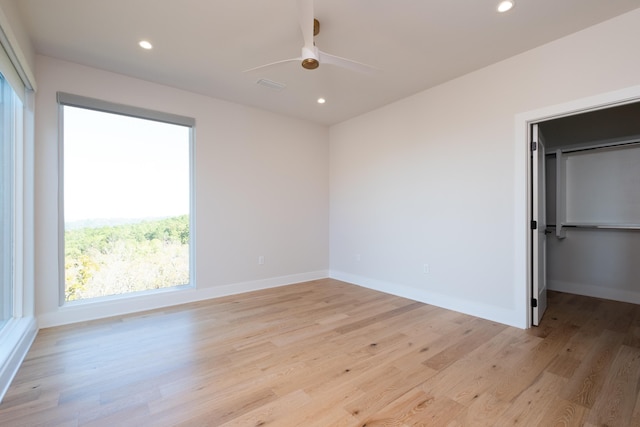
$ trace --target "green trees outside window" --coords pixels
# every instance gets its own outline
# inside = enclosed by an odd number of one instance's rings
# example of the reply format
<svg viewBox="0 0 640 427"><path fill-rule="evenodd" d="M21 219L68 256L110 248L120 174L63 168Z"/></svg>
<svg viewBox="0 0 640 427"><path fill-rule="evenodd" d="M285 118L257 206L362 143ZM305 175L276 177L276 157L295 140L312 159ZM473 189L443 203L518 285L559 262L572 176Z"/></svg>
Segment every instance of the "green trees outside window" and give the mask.
<svg viewBox="0 0 640 427"><path fill-rule="evenodd" d="M66 302L181 286L190 285L191 231L190 216L190 185L191 127L66 105L63 109L64 225L64 298Z"/></svg>

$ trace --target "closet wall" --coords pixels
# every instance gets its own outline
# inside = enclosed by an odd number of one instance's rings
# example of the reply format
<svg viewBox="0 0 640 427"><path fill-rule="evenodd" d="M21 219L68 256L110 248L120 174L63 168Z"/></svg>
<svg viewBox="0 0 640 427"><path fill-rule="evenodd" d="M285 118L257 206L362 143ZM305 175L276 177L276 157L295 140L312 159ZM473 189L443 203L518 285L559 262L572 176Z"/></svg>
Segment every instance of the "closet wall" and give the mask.
<svg viewBox="0 0 640 427"><path fill-rule="evenodd" d="M547 223L551 225L547 241L547 277L549 289L578 294L636 303L640 303L640 144L624 145L640 141L640 103L636 103L554 120L539 124L546 140L547 158L546 164L547 182ZM557 175L559 161L565 173ZM556 150L563 150L558 156Z"/></svg>

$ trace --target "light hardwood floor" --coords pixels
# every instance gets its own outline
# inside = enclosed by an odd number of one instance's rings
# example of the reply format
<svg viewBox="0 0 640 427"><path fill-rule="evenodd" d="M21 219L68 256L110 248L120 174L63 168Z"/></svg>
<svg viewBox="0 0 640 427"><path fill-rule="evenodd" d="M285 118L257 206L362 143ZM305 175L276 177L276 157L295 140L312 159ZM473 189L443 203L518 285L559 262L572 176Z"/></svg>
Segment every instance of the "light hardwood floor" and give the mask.
<svg viewBox="0 0 640 427"><path fill-rule="evenodd" d="M33 346L0 407L0 426L169 426L176 425L199 426L510 426L640 426L640 306L559 293L549 293L550 307L540 327L526 331L328 279L139 314L40 331Z"/></svg>

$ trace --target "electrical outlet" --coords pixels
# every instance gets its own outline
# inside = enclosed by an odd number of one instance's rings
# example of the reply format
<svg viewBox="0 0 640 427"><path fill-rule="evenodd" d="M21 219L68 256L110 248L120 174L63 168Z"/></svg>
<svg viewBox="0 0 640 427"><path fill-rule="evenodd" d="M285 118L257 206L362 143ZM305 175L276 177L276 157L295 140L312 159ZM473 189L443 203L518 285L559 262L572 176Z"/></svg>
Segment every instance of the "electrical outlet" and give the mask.
<svg viewBox="0 0 640 427"><path fill-rule="evenodd" d="M263 265L265 262L265 257L262 255L261 254L258 258L258 263L259 265Z"/></svg>
<svg viewBox="0 0 640 427"><path fill-rule="evenodd" d="M426 264L426 262L423 266L423 273L427 274L430 273L430 268L429 264Z"/></svg>
<svg viewBox="0 0 640 427"><path fill-rule="evenodd" d="M359 262L361 261L361 254L356 254L355 257L356 261Z"/></svg>

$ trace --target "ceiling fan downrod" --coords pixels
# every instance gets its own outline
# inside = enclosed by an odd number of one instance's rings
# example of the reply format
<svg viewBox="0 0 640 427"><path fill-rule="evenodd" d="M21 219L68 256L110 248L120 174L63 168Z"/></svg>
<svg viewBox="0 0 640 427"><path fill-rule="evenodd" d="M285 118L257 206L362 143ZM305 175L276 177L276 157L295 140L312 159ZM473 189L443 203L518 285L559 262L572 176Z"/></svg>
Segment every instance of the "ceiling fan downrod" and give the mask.
<svg viewBox="0 0 640 427"><path fill-rule="evenodd" d="M318 68L320 63L316 58L310 57L302 60L301 64L304 69L311 70ZM320 30L320 24L318 20L314 18L313 27L313 33L314 37L318 35ZM315 47L315 41L314 44Z"/></svg>

